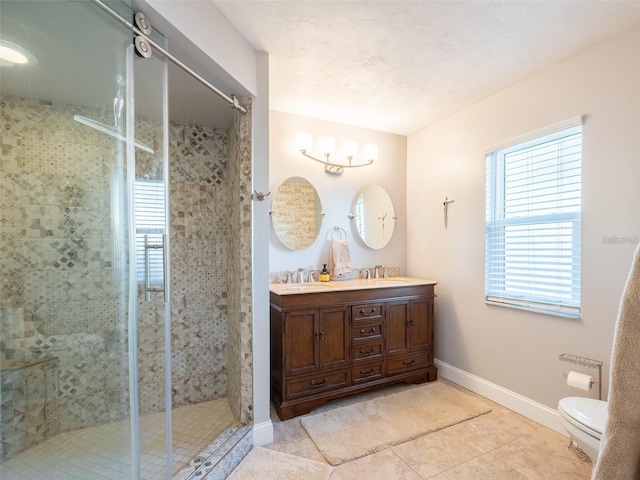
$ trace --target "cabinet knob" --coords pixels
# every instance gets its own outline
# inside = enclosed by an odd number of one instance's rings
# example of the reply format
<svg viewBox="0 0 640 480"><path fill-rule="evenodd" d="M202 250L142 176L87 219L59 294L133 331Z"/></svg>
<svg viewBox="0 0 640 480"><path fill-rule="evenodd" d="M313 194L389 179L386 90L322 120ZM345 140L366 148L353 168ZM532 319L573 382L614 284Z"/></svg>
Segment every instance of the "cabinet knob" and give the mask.
<svg viewBox="0 0 640 480"><path fill-rule="evenodd" d="M373 347L372 347L367 351L365 351L364 348L361 348L360 353L365 356L367 356L371 355L375 352L375 348Z"/></svg>
<svg viewBox="0 0 640 480"><path fill-rule="evenodd" d="M408 366L413 365L416 361L417 360L413 359L409 361L402 361L402 363L404 366Z"/></svg>
<svg viewBox="0 0 640 480"><path fill-rule="evenodd" d="M406 323L408 324L406 325L413 326L414 326L414 322L413 319L407 319Z"/></svg>
<svg viewBox="0 0 640 480"><path fill-rule="evenodd" d="M365 310L364 309L360 309L359 313L364 316L370 316L375 314L376 312L376 308L374 307L372 307L369 312L365 312Z"/></svg>
<svg viewBox="0 0 640 480"><path fill-rule="evenodd" d="M375 369L372 367L367 371L361 369L360 372L361 375L368 376L373 375L371 374L375 373Z"/></svg>

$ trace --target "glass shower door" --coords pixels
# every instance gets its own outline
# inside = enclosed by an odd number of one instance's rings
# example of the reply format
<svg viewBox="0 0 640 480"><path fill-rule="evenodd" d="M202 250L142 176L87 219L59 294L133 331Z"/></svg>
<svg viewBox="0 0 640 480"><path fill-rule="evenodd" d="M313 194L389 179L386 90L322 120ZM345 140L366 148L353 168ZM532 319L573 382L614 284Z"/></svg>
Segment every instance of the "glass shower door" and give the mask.
<svg viewBox="0 0 640 480"><path fill-rule="evenodd" d="M0 367L2 386L2 434L0 466L2 478L89 478L107 473L109 478L137 479L136 408L132 409L131 385L137 385L131 347L135 337L130 315L130 267L133 256L131 195L127 149L127 45L131 45L131 31L89 2L18 1L2 0L0 7L0 39L3 47L15 45L27 61L0 60ZM118 0L104 2L129 19L132 10Z"/></svg>
<svg viewBox="0 0 640 480"><path fill-rule="evenodd" d="M127 122L136 141L129 148L130 155L129 184L133 192L133 239L136 260L131 272L133 278L131 296L133 300L131 318L135 318L135 346L132 352L138 369L132 373L136 378L131 387L136 396L139 415L140 479L172 478L171 449L171 396L167 380L170 376L170 362L169 334L170 316L168 283L169 259L167 165L168 161L167 84L167 63L161 55L153 54L146 58L135 53L136 46L132 45L127 50L129 65L129 91L132 96L128 101ZM154 33L150 37L160 45L164 44L161 35Z"/></svg>

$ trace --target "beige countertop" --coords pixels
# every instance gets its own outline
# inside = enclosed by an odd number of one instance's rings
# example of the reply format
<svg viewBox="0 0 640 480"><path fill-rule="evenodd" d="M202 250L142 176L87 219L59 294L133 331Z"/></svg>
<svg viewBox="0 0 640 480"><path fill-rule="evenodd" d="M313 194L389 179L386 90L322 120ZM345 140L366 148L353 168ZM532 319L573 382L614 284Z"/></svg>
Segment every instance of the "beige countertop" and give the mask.
<svg viewBox="0 0 640 480"><path fill-rule="evenodd" d="M428 285L436 285L437 281L407 277L389 277L391 278L369 279L356 279L340 281L319 282L311 283L291 283L293 284L278 283L270 284L270 291L278 295L289 295L293 294L351 290L397 287L407 286Z"/></svg>

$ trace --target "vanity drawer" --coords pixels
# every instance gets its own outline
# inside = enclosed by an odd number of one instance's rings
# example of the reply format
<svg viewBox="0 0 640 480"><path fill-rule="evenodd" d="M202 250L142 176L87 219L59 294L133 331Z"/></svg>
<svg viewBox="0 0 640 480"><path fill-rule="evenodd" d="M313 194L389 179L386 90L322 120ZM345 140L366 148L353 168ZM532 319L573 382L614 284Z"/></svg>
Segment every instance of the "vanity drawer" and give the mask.
<svg viewBox="0 0 640 480"><path fill-rule="evenodd" d="M354 366L352 369L352 377L354 385L370 381L384 377L383 369L384 365L382 361L375 363L371 363L364 365Z"/></svg>
<svg viewBox="0 0 640 480"><path fill-rule="evenodd" d="M381 341L376 343L364 344L361 343L357 345L352 345L352 360L355 362L370 361L376 359L382 358L383 346Z"/></svg>
<svg viewBox="0 0 640 480"><path fill-rule="evenodd" d="M424 368L431 364L430 359L429 361L430 354L426 353L422 354L405 357L391 359L387 361L387 375L392 375L402 373L416 369Z"/></svg>
<svg viewBox="0 0 640 480"><path fill-rule="evenodd" d="M379 303L374 304L366 304L362 305L352 306L352 313L351 317L353 322L365 321L380 320L382 319L383 309L383 304Z"/></svg>
<svg viewBox="0 0 640 480"><path fill-rule="evenodd" d="M356 342L368 340L382 340L382 321L377 322L361 323L352 325L351 330L351 337L352 341Z"/></svg>
<svg viewBox="0 0 640 480"><path fill-rule="evenodd" d="M318 393L348 386L349 384L349 369L338 370L330 373L321 373L287 381L287 398L291 399L308 395L313 395Z"/></svg>

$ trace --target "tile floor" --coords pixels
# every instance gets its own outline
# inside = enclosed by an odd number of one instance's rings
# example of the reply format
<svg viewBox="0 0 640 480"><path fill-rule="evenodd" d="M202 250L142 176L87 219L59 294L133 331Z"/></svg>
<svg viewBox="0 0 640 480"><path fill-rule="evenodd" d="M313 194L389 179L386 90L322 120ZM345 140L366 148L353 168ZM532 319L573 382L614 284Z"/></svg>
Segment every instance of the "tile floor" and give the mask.
<svg viewBox="0 0 640 480"><path fill-rule="evenodd" d="M102 480L130 480L130 431L128 422L115 422L59 434L4 461L0 466L0 479L5 480L63 479ZM234 418L226 398L173 409L173 475L177 473L210 444L222 432L238 423ZM152 480L164 478L165 461L165 421L164 412L141 416L141 480Z"/></svg>
<svg viewBox="0 0 640 480"><path fill-rule="evenodd" d="M492 412L411 441L392 447L371 455L335 467L330 480L423 480L427 479L444 480L517 480L521 479L586 480L590 479L592 464L590 460L582 461L574 451L568 449L568 438L497 404L492 402ZM274 424L274 442L264 447L326 463L326 461L302 426L298 417L285 421L280 421L272 407L271 417ZM415 387L411 385L396 385L372 392L334 401L313 411L312 414L357 402ZM439 380L447 383L472 395L476 394L445 380Z"/></svg>

